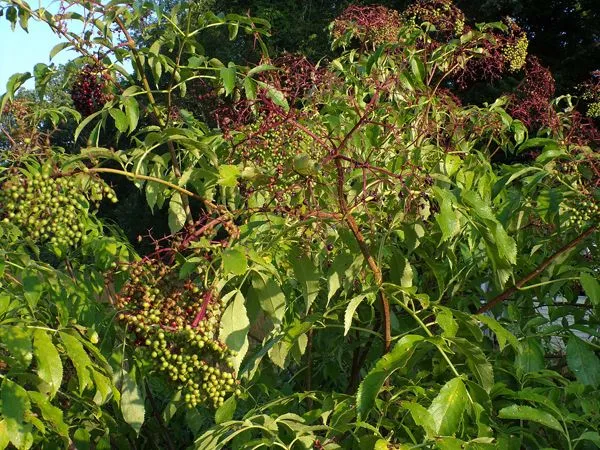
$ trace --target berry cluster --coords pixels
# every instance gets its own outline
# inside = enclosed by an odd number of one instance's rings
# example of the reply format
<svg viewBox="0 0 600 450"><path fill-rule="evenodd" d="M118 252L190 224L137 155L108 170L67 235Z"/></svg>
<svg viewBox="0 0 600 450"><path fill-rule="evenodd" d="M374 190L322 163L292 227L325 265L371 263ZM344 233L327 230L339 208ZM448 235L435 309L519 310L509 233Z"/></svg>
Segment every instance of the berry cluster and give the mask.
<svg viewBox="0 0 600 450"><path fill-rule="evenodd" d="M222 305L210 290L204 292L190 280L183 282L178 279L176 272L159 260L145 259L129 267L130 278L117 297L118 318L134 331L135 344L144 348L153 370L163 374L182 390L186 403L190 408L204 403L218 408L227 396L232 393L239 395L231 360L235 353L217 338Z"/></svg>
<svg viewBox="0 0 600 450"><path fill-rule="evenodd" d="M520 120L529 128L539 128L543 126L552 127L556 126L557 117L556 113L550 104L555 92L555 81L549 69L541 65L538 59L534 57L528 57L525 69L526 74L525 78L511 97L511 101L508 112L515 118Z"/></svg>
<svg viewBox="0 0 600 450"><path fill-rule="evenodd" d="M569 217L566 221L564 226L568 227L573 226L580 229L585 227L589 223L600 223L600 206L596 203L590 201L586 201L575 207L568 206L564 209L570 213Z"/></svg>
<svg viewBox="0 0 600 450"><path fill-rule="evenodd" d="M53 178L47 175L34 174L31 178L16 176L5 181L0 192L0 216L5 222L9 222L17 226L27 235L37 241L62 246L75 246L81 241L85 239L86 220L89 207L88 200L99 201L105 198L117 202L114 191L100 180L92 179L87 180L83 189L80 184L70 177L63 177Z"/></svg>
<svg viewBox="0 0 600 450"><path fill-rule="evenodd" d="M97 64L86 64L78 74L71 89L71 96L76 110L86 117L99 110L112 98L107 87L107 83L110 77L107 71L101 66Z"/></svg>
<svg viewBox="0 0 600 450"><path fill-rule="evenodd" d="M402 23L401 18L398 12L382 6L364 6L352 5L345 9L342 13L332 24L332 34L335 41L345 37L349 39L358 39L361 43L375 47L383 43L392 43L397 42L399 33Z"/></svg>
<svg viewBox="0 0 600 450"><path fill-rule="evenodd" d="M290 195L307 187L306 177L316 176L316 164L325 156L326 152L312 137L289 121L283 120L273 115L267 115L261 117L255 122L248 125L241 130L236 137L238 141L232 163L242 162L251 176L245 177L251 186L245 193L250 194L259 188L277 204L288 202ZM293 119L299 123L303 123L302 118L298 117Z"/></svg>
<svg viewBox="0 0 600 450"><path fill-rule="evenodd" d="M587 116L596 119L600 119L600 70L592 72L592 78L581 86L583 90L581 97L587 105Z"/></svg>
<svg viewBox="0 0 600 450"><path fill-rule="evenodd" d="M410 23L419 24L426 22L432 24L438 33L442 34L445 39L460 35L465 31L465 16L463 12L453 4L452 0L418 0L403 13L403 17Z"/></svg>
<svg viewBox="0 0 600 450"><path fill-rule="evenodd" d="M286 53L272 60L272 64L280 70L274 71L266 71L259 74L259 80L275 87L283 93L290 104L294 104L297 99L301 99L322 83L325 72L324 68L318 68L304 56Z"/></svg>
<svg viewBox="0 0 600 450"><path fill-rule="evenodd" d="M480 57L470 57L461 69L456 73L455 80L461 89L467 88L477 81L494 81L500 79L508 72L516 72L522 69L527 62L528 48L529 42L525 33L512 19L505 19L503 23L505 27L504 31L495 30L487 32L481 39L474 41L483 53Z"/></svg>

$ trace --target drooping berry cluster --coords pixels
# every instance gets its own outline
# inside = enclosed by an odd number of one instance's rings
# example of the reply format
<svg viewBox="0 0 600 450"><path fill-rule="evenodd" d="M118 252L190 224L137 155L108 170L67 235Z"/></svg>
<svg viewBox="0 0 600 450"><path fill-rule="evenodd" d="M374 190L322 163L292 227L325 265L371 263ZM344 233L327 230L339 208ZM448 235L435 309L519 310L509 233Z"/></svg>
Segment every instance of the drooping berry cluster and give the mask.
<svg viewBox="0 0 600 450"><path fill-rule="evenodd" d="M0 216L5 222L9 222L17 226L29 237L39 242L71 247L84 240L89 206L89 200L99 201L105 198L117 202L114 191L100 180L88 177L84 180L71 177L58 177L54 178L47 175L34 174L29 179L20 175L8 179L3 183L0 192Z"/></svg>
<svg viewBox="0 0 600 450"><path fill-rule="evenodd" d="M398 34L402 24L400 15L397 11L381 6L366 6L352 5L345 9L342 13L332 24L332 35L335 41L339 41L340 45L345 45L352 39L358 39L362 44L375 47L383 43L395 43L398 39Z"/></svg>
<svg viewBox="0 0 600 450"><path fill-rule="evenodd" d="M586 201L576 206L566 206L565 209L569 216L565 223L566 227L574 226L576 228L580 229L585 227L590 224L596 224L600 223L600 207L598 203L590 201Z"/></svg>
<svg viewBox="0 0 600 450"><path fill-rule="evenodd" d="M108 72L101 66L97 64L86 64L78 74L73 84L71 91L71 96L76 110L85 117L101 109L111 98L107 82L110 78Z"/></svg>
<svg viewBox="0 0 600 450"><path fill-rule="evenodd" d="M298 127L311 128L315 135L323 134L324 130L319 131L314 129L314 125L297 115L293 117L281 117L274 114L267 114L241 129L233 138L234 151L231 162L241 163L245 166L244 176L248 184L247 195L259 190L265 201L273 201L277 204L282 203L287 204L290 200L290 196L307 189L309 185L307 177L317 175L316 170L318 164L326 154L326 150L315 138Z"/></svg>
<svg viewBox="0 0 600 450"><path fill-rule="evenodd" d="M325 70L316 66L304 56L286 53L272 60L271 64L279 69L275 71L266 71L259 74L259 80L275 87L285 95L288 103L293 104L296 100L304 97L318 86L319 86L325 74Z"/></svg>
<svg viewBox="0 0 600 450"><path fill-rule="evenodd" d="M452 0L419 0L404 11L403 16L406 20L417 25L424 23L429 23L435 27L435 31L446 39L462 34L465 29L465 16L463 12L453 4Z"/></svg>
<svg viewBox="0 0 600 450"><path fill-rule="evenodd" d="M536 57L528 57L525 69L526 74L525 78L511 97L509 112L513 117L522 121L528 128L553 127L556 125L557 116L556 113L550 104L555 92L555 81L549 69L543 66Z"/></svg>
<svg viewBox="0 0 600 450"><path fill-rule="evenodd" d="M456 72L455 79L458 86L462 89L467 88L477 81L494 81L500 79L508 73L513 73L522 69L527 61L529 41L524 31L511 19L507 18L503 22L503 30L497 29L489 31L480 39L473 42L484 52L480 55L471 55L463 66Z"/></svg>
<svg viewBox="0 0 600 450"><path fill-rule="evenodd" d="M239 394L231 359L236 354L218 339L219 322L222 311L221 303L211 290L203 291L190 280L182 282L171 268L161 261L153 259L145 259L129 267L130 278L117 297L117 308L121 311L117 317L134 333L135 344L144 348L152 369L164 375L180 389L188 406L193 407L203 403L218 408L231 393Z"/></svg>

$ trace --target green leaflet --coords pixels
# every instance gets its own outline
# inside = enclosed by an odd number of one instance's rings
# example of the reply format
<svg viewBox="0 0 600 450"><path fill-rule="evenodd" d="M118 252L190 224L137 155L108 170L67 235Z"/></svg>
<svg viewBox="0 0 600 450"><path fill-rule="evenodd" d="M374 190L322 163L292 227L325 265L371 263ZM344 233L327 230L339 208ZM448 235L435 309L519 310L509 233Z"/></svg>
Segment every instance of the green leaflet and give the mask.
<svg viewBox="0 0 600 450"><path fill-rule="evenodd" d="M2 415L6 428L6 433L11 443L19 449L27 449L32 445L33 437L31 433L32 425L25 422L25 415L30 412L31 405L27 392L24 388L7 378L3 378L0 390L0 398L2 401Z"/></svg>
<svg viewBox="0 0 600 450"><path fill-rule="evenodd" d="M123 371L121 379L122 383L120 405L121 412L126 422L135 430L138 435L145 419L145 401L136 379L136 372L132 370L131 372Z"/></svg>
<svg viewBox="0 0 600 450"><path fill-rule="evenodd" d="M508 419L532 421L562 433L563 429L558 420L552 415L546 411L528 406L514 404L501 409L498 413L498 417L502 419Z"/></svg>
<svg viewBox="0 0 600 450"><path fill-rule="evenodd" d="M223 302L229 302L221 317L220 330L220 338L230 349L238 352L234 360L234 368L236 372L239 370L242 360L248 349L248 339L247 335L249 330L250 324L247 314L244 296L238 291L234 291L223 298Z"/></svg>
<svg viewBox="0 0 600 450"><path fill-rule="evenodd" d="M232 419L235 412L237 406L237 402L236 397L232 395L219 407L215 413L215 422L217 425L228 421Z"/></svg>
<svg viewBox="0 0 600 450"><path fill-rule="evenodd" d="M68 437L68 428L63 419L63 411L60 409L52 405L44 394L38 392L30 391L28 393L30 399L41 412L44 420L51 424L58 434L64 437Z"/></svg>
<svg viewBox="0 0 600 450"><path fill-rule="evenodd" d="M242 248L228 248L222 252L223 270L225 274L242 275L246 272L248 266L247 259L246 255Z"/></svg>
<svg viewBox="0 0 600 450"><path fill-rule="evenodd" d="M494 383L494 378L492 364L487 359L485 354L479 345L474 344L467 339L454 337L452 341L456 344L455 347L457 351L465 356L467 364L471 372L479 383L488 394L491 390Z"/></svg>
<svg viewBox="0 0 600 450"><path fill-rule="evenodd" d="M63 376L63 366L58 352L53 343L51 338L45 330L36 329L33 334L33 347L35 356L37 363L37 372L39 377L47 384L51 399L56 393L60 387Z"/></svg>
<svg viewBox="0 0 600 450"><path fill-rule="evenodd" d="M351 299L346 309L344 316L344 335L347 335L352 323L354 313L357 308L364 299L367 298L368 294L361 294Z"/></svg>
<svg viewBox="0 0 600 450"><path fill-rule="evenodd" d="M292 258L291 262L296 279L300 285L305 301L307 314L312 304L318 295L320 287L320 276L318 271L314 264L306 255L303 255L298 258Z"/></svg>
<svg viewBox="0 0 600 450"><path fill-rule="evenodd" d="M377 361L376 365L367 375L361 383L356 394L357 412L360 417L365 417L374 404L377 396L381 387L387 378L395 371L405 366L413 355L419 343L425 339L421 336L415 335L407 335L398 341L392 350Z"/></svg>
<svg viewBox="0 0 600 450"><path fill-rule="evenodd" d="M600 385L600 360L593 350L589 346L589 345L574 335L569 337L567 345L567 363L569 368L575 375L580 382L586 385L596 388Z"/></svg>
<svg viewBox="0 0 600 450"><path fill-rule="evenodd" d="M451 435L456 432L464 414L468 401L468 393L462 380L457 377L447 382L441 389L438 395L433 401L428 410L432 417L435 425L436 434L441 435Z"/></svg>
<svg viewBox="0 0 600 450"><path fill-rule="evenodd" d="M15 360L17 365L23 369L27 369L31 363L33 355L32 338L30 330L24 326L0 325L0 342L7 348L9 353Z"/></svg>
<svg viewBox="0 0 600 450"><path fill-rule="evenodd" d="M596 278L588 273L582 272L580 275L580 281L583 288L591 303L596 306L600 306L600 284Z"/></svg>
<svg viewBox="0 0 600 450"><path fill-rule="evenodd" d="M477 316L477 320L486 325L489 329L495 333L498 343L500 350L504 349L508 342L515 350L519 350L519 343L517 338L511 333L507 330L498 322L493 318L486 315L481 314Z"/></svg>
<svg viewBox="0 0 600 450"><path fill-rule="evenodd" d="M185 223L186 219L186 212L183 205L183 201L180 193L178 192L173 194L169 202L169 212L168 219L169 227L172 233L174 233L182 229Z"/></svg>
<svg viewBox="0 0 600 450"><path fill-rule="evenodd" d="M92 382L90 375L90 371L92 370L92 362L80 341L76 337L64 332L60 332L61 339L66 351L74 366L75 367L79 383L79 393L81 394L87 387L91 386Z"/></svg>
<svg viewBox="0 0 600 450"><path fill-rule="evenodd" d="M273 321L275 323L281 323L284 317L286 306L286 301L285 296L276 281L271 278L262 279L261 277L255 276L252 280L252 286L262 310L266 312Z"/></svg>

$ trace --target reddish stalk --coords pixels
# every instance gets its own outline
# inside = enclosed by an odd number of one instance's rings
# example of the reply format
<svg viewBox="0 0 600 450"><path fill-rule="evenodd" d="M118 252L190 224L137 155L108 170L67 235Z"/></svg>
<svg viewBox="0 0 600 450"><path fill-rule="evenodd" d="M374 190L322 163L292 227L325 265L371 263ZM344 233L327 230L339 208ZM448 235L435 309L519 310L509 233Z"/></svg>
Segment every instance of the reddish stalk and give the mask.
<svg viewBox="0 0 600 450"><path fill-rule="evenodd" d="M498 295L478 309L477 314L483 313L491 309L506 300L530 281L538 276L558 257L564 253L571 250L589 236L598 230L596 226L592 226L577 237L562 247L544 261L534 270L519 280L515 285Z"/></svg>

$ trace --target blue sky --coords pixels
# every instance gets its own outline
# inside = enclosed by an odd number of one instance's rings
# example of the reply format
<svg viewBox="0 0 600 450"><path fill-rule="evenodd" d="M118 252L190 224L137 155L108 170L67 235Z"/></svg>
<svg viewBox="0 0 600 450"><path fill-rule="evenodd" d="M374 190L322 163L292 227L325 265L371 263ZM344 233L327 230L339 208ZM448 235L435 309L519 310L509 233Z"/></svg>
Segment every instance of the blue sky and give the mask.
<svg viewBox="0 0 600 450"><path fill-rule="evenodd" d="M20 72L33 72L33 67L38 63L50 64L49 52L57 43L62 42L59 36L55 35L46 24L30 20L28 25L29 33L25 32L17 25L13 32L9 23L4 17L0 17L0 95L6 91L6 83L12 74ZM57 65L68 61L76 56L74 52L67 50L63 50L51 61ZM58 5L57 1L42 0L38 2L31 1L30 5L34 8L41 6L55 12ZM33 89L33 82L31 79L25 86Z"/></svg>

